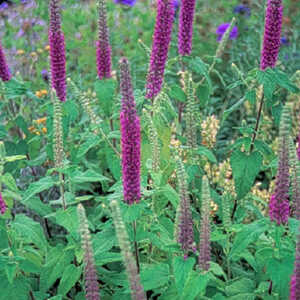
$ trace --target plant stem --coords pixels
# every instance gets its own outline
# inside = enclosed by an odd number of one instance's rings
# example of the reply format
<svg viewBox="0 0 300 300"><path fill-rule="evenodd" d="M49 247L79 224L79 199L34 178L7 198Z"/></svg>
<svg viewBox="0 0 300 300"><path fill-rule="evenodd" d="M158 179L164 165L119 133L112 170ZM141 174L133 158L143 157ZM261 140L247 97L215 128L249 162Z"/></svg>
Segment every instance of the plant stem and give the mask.
<svg viewBox="0 0 300 300"><path fill-rule="evenodd" d="M138 273L140 273L140 265L139 258L138 247L136 239L136 221L133 221L132 225L133 229L134 241L134 246L135 256L137 268Z"/></svg>
<svg viewBox="0 0 300 300"><path fill-rule="evenodd" d="M66 210L66 205L64 195L64 174L60 173L59 173L60 189L61 198L62 198L63 209Z"/></svg>
<svg viewBox="0 0 300 300"><path fill-rule="evenodd" d="M254 131L251 142L250 150L250 154L252 152L254 148L254 144L257 134L257 133L259 126L259 125L262 111L264 99L264 94L263 92L260 100L260 101L258 113L256 121L256 123Z"/></svg>

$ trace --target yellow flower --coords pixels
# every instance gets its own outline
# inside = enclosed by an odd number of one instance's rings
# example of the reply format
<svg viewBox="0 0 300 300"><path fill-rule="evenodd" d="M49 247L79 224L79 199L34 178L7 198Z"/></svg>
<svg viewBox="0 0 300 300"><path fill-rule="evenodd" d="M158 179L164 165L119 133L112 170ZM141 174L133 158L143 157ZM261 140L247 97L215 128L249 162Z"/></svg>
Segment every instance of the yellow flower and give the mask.
<svg viewBox="0 0 300 300"><path fill-rule="evenodd" d="M37 51L39 54L43 53L43 49L39 48L38 47Z"/></svg>
<svg viewBox="0 0 300 300"><path fill-rule="evenodd" d="M51 50L50 49L50 45L46 45L44 49L47 51Z"/></svg>
<svg viewBox="0 0 300 300"><path fill-rule="evenodd" d="M17 50L17 55L22 55L26 52L22 49L18 49L20 50Z"/></svg>
<svg viewBox="0 0 300 300"><path fill-rule="evenodd" d="M36 58L38 56L36 52L31 52L30 54L32 58Z"/></svg>
<svg viewBox="0 0 300 300"><path fill-rule="evenodd" d="M43 126L42 131L45 135L47 133L47 129L48 128L44 127Z"/></svg>
<svg viewBox="0 0 300 300"><path fill-rule="evenodd" d="M44 117L36 120L34 120L34 124L35 123L39 125L43 123L44 125L47 119L48 118Z"/></svg>
<svg viewBox="0 0 300 300"><path fill-rule="evenodd" d="M39 99L40 97L41 99L42 95L41 91L36 91L35 94Z"/></svg>
<svg viewBox="0 0 300 300"><path fill-rule="evenodd" d="M40 91L42 94L43 95L47 95L48 94L47 90L44 89Z"/></svg>

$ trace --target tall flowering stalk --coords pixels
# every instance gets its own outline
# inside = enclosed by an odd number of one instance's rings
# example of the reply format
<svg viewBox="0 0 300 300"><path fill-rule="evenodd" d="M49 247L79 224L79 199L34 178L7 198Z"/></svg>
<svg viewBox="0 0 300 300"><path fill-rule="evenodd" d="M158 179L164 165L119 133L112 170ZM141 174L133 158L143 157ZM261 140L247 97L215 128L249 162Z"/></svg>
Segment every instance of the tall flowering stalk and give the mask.
<svg viewBox="0 0 300 300"><path fill-rule="evenodd" d="M178 48L180 56L181 55L191 55L192 45L193 23L195 8L196 0L182 0L181 3L179 18L178 44Z"/></svg>
<svg viewBox="0 0 300 300"><path fill-rule="evenodd" d="M290 119L290 115L289 108L286 104L282 111L279 134L279 140L280 144L279 149L279 158L278 167L275 184L275 191L270 200L269 207L269 213L271 221L275 221L278 225L287 223L289 215L289 185L290 181L289 166L289 139Z"/></svg>
<svg viewBox="0 0 300 300"><path fill-rule="evenodd" d="M109 33L107 23L107 19L106 0L99 0L98 3L99 13L99 17L98 28L99 34L97 44L97 71L99 79L108 78L112 77L111 76L111 47L109 41Z"/></svg>
<svg viewBox="0 0 300 300"><path fill-rule="evenodd" d="M292 175L291 179L292 191L291 213L292 216L296 216L297 219L300 220L300 167L297 155L297 152L292 138L290 135L289 143L290 167Z"/></svg>
<svg viewBox="0 0 300 300"><path fill-rule="evenodd" d="M282 4L282 0L268 0L265 19L265 24L263 44L261 55L261 59L260 66L261 70L265 70L268 67L274 68L276 64L277 59L280 47L280 42L282 23L283 8Z"/></svg>
<svg viewBox="0 0 300 300"><path fill-rule="evenodd" d="M202 194L201 217L200 237L199 248L199 255L198 260L199 268L202 270L208 270L210 266L210 253L211 249L210 244L210 221L209 217L210 213L209 208L210 210L210 204L211 200L208 180L205 176L202 181Z"/></svg>
<svg viewBox="0 0 300 300"><path fill-rule="evenodd" d="M64 35L61 28L61 22L60 9L59 4L60 0L50 0L50 4L49 8L50 14L49 40L50 48L50 58L51 78L51 82L52 86L56 91L57 97L62 101L66 101L66 67L65 48L65 44Z"/></svg>
<svg viewBox="0 0 300 300"><path fill-rule="evenodd" d="M168 56L168 50L171 39L172 28L174 19L174 0L157 0L157 11L156 22L154 32L152 48L150 60L150 64L147 79L146 90L147 88L146 98L153 99L160 91L163 83L165 66Z"/></svg>
<svg viewBox="0 0 300 300"><path fill-rule="evenodd" d="M4 166L6 154L4 143L1 140L0 143L0 179L3 173ZM6 204L3 198L1 193L2 189L2 185L1 180L0 182L0 214L4 214L6 210Z"/></svg>
<svg viewBox="0 0 300 300"><path fill-rule="evenodd" d="M80 204L78 204L77 211L80 225L79 232L80 230L82 248L84 252L84 260L85 268L84 266L85 282L85 291L87 300L100 300L99 289L97 278L97 274L95 266L93 250L91 242L91 238L90 233L88 228L88 224L86 216L84 207Z"/></svg>
<svg viewBox="0 0 300 300"><path fill-rule="evenodd" d="M122 218L120 208L118 202L115 200L113 200L110 205L112 210L112 215L115 228L124 263L129 281L131 292L131 296L133 300L147 300L145 295L144 290L141 284L137 266L132 254L128 234L125 225Z"/></svg>
<svg viewBox="0 0 300 300"><path fill-rule="evenodd" d="M177 242L180 244L186 258L190 250L194 250L193 247L194 240L193 233L193 224L189 197L187 185L187 176L184 167L183 163L179 157L176 158L177 164L177 174L179 190L180 198L179 206L177 210L177 217L176 215L177 220L174 224L178 223L177 236Z"/></svg>
<svg viewBox="0 0 300 300"><path fill-rule="evenodd" d="M122 97L122 105L120 115L121 138L122 158L122 171L123 187L124 199L127 204L132 204L139 201L141 196L140 193L140 145L141 141L140 132L140 120L136 112L136 109L128 61L126 58L121 58L120 63L120 89Z"/></svg>
<svg viewBox="0 0 300 300"><path fill-rule="evenodd" d="M296 300L300 299L300 234L298 233L297 239L296 250L296 254L294 266L294 271L292 277L291 275L290 290L290 300ZM300 230L300 228L297 229Z"/></svg>
<svg viewBox="0 0 300 300"><path fill-rule="evenodd" d="M6 60L3 48L2 49L1 41L0 43L0 77L2 80L3 81L9 81L11 78L11 74L8 66Z"/></svg>

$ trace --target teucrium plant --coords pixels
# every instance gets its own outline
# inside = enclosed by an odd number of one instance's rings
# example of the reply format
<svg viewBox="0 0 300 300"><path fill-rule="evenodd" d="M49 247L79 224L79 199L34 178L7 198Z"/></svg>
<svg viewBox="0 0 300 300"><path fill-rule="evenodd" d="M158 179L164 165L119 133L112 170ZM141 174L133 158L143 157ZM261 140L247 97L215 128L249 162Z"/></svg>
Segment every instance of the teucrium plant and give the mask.
<svg viewBox="0 0 300 300"><path fill-rule="evenodd" d="M137 266L132 254L128 234L126 228L121 215L121 211L117 200L112 200L110 205L112 210L112 216L117 236L123 259L123 262L125 266L130 286L131 292L131 296L133 300L146 300L146 297L143 288L141 284Z"/></svg>
<svg viewBox="0 0 300 300"><path fill-rule="evenodd" d="M97 273L94 260L94 255L92 246L90 233L88 227L87 217L86 216L84 207L80 203L77 207L77 212L79 220L79 230L81 238L81 242L82 248L84 252L84 266L85 288L85 295L87 300L100 300L99 289L99 285L97 279Z"/></svg>
<svg viewBox="0 0 300 300"><path fill-rule="evenodd" d="M211 201L209 183L207 177L203 177L202 184L202 194L201 217L200 230L199 255L198 260L199 268L206 271L209 269L210 265L210 253L211 249L210 244L210 203Z"/></svg>

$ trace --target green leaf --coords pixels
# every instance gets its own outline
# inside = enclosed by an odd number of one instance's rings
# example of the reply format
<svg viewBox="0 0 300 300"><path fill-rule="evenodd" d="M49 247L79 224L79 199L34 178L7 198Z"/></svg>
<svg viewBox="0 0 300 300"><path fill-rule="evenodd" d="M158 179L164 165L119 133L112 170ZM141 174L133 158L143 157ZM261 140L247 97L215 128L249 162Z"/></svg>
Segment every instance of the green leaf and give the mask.
<svg viewBox="0 0 300 300"><path fill-rule="evenodd" d="M239 199L244 197L250 190L253 184L255 179L259 172L261 167L263 158L261 154L257 151L253 152L249 155L237 149L232 154L230 159L230 163L232 168L235 186L235 190Z"/></svg>
<svg viewBox="0 0 300 300"><path fill-rule="evenodd" d="M260 70L259 69L257 76L258 82L263 85L264 96L271 101L276 85L277 82L274 75L274 71L270 68L269 68L264 71Z"/></svg>
<svg viewBox="0 0 300 300"><path fill-rule="evenodd" d="M235 259L240 256L250 243L255 242L260 236L267 228L267 226L264 221L265 220L261 220L250 224L244 225L243 226L241 231L237 233L237 234L234 240L231 250L229 254L229 258L234 260Z"/></svg>
<svg viewBox="0 0 300 300"><path fill-rule="evenodd" d="M104 110L106 115L109 115L113 106L114 95L116 86L116 81L113 79L107 79L103 80L98 80L96 81L94 86L96 94L100 101L101 105L102 106Z"/></svg>
<svg viewBox="0 0 300 300"><path fill-rule="evenodd" d="M199 74L204 76L208 84L209 90L209 94L212 90L212 83L208 73L208 69L206 64L199 58L201 57L197 57L192 60L191 61L190 66L193 71Z"/></svg>
<svg viewBox="0 0 300 300"><path fill-rule="evenodd" d="M185 102L186 100L186 96L184 92L181 88L181 87L175 84L171 86L169 91L168 93L170 98L173 98L181 102Z"/></svg>
<svg viewBox="0 0 300 300"><path fill-rule="evenodd" d="M215 156L212 151L207 148L203 146L199 146L197 152L198 154L203 155L210 161L213 163L217 163L217 160Z"/></svg>
<svg viewBox="0 0 300 300"><path fill-rule="evenodd" d="M16 191L17 193L18 189L14 178L10 173L5 173L1 178L1 182L7 186L7 188L11 190L12 191Z"/></svg>
<svg viewBox="0 0 300 300"><path fill-rule="evenodd" d="M161 263L160 264L152 265L145 267L141 272L141 280L145 291L151 290L165 285L168 283L169 279L169 265Z"/></svg>
<svg viewBox="0 0 300 300"><path fill-rule="evenodd" d="M286 256L280 259L280 260L276 258L271 258L267 263L267 274L271 277L269 278L273 281L274 287L274 289L278 291L282 299L288 299L289 295L289 287L290 277L293 271L294 263L294 258L293 254L289 251L286 251L285 255Z"/></svg>
<svg viewBox="0 0 300 300"><path fill-rule="evenodd" d="M173 259L173 266L175 281L177 289L180 295L182 294L185 284L188 278L188 276L191 271L192 270L195 263L195 259L193 258L189 258L185 260L182 256L175 256Z"/></svg>
<svg viewBox="0 0 300 300"><path fill-rule="evenodd" d="M77 170L71 174L70 178L72 182L76 183L93 182L97 182L110 181L110 179L100 174L93 170L89 169L88 171L82 172Z"/></svg>
<svg viewBox="0 0 300 300"><path fill-rule="evenodd" d="M225 273L221 267L216 263L212 261L210 263L210 271L212 271L212 273L218 276L223 276L226 280L227 278L227 277Z"/></svg>
<svg viewBox="0 0 300 300"><path fill-rule="evenodd" d="M226 293L228 296L232 296L244 294L248 294L254 291L255 287L255 282L247 278L244 278L240 279L235 279L227 283L227 285L225 289ZM242 297L238 299L247 299L249 298L244 298Z"/></svg>
<svg viewBox="0 0 300 300"><path fill-rule="evenodd" d="M256 91L254 90L250 90L246 92L245 98L253 105L255 104L256 100Z"/></svg>
<svg viewBox="0 0 300 300"><path fill-rule="evenodd" d="M26 156L24 155L15 155L13 156L6 156L5 159L6 162L13 162L19 160L26 159Z"/></svg>
<svg viewBox="0 0 300 300"><path fill-rule="evenodd" d="M77 158L82 158L89 150L95 146L100 143L101 139L98 136L94 135L91 134L86 140L83 144L80 145L77 154Z"/></svg>
<svg viewBox="0 0 300 300"><path fill-rule="evenodd" d="M198 272L194 271L190 272L186 283L184 289L183 293L180 299L181 300L193 300L200 294L205 294L206 287L209 281L210 277L209 273L202 274Z"/></svg>
<svg viewBox="0 0 300 300"><path fill-rule="evenodd" d="M54 186L55 184L55 183L52 178L52 177L48 176L50 177L45 177L36 182L33 183L29 185L28 189L25 192L23 196L23 200L21 200L25 202L27 201L33 196L36 194L37 194Z"/></svg>
<svg viewBox="0 0 300 300"><path fill-rule="evenodd" d="M14 300L28 300L28 298L30 287L28 280L21 275L15 278L12 284L9 283L6 277L7 276L1 274L0 277L0 289L1 291L0 296L0 300L5 300L9 299Z"/></svg>
<svg viewBox="0 0 300 300"><path fill-rule="evenodd" d="M34 221L30 218L22 214L17 214L14 221L12 223L12 229L16 231L24 240L22 241L29 243L33 243L41 249L45 251L46 251L46 249L48 244L46 240L42 229L40 224Z"/></svg>
<svg viewBox="0 0 300 300"><path fill-rule="evenodd" d="M276 68L272 70L274 70L274 78L279 86L283 87L284 88L293 93L298 93L300 90L298 87L291 82L287 75L277 68Z"/></svg>
<svg viewBox="0 0 300 300"><path fill-rule="evenodd" d="M56 223L60 225L67 229L67 231L73 235L75 237L79 236L78 235L79 222L78 220L76 207L72 206L74 207L69 207L65 210L59 210L55 213Z"/></svg>
<svg viewBox="0 0 300 300"><path fill-rule="evenodd" d="M58 289L58 293L64 295L72 288L79 279L82 271L81 268L77 267L74 264L70 264L65 268L62 276L60 282Z"/></svg>
<svg viewBox="0 0 300 300"><path fill-rule="evenodd" d="M246 99L247 98L243 97L229 108L224 111L221 123L223 123L231 113L239 108L246 100Z"/></svg>

